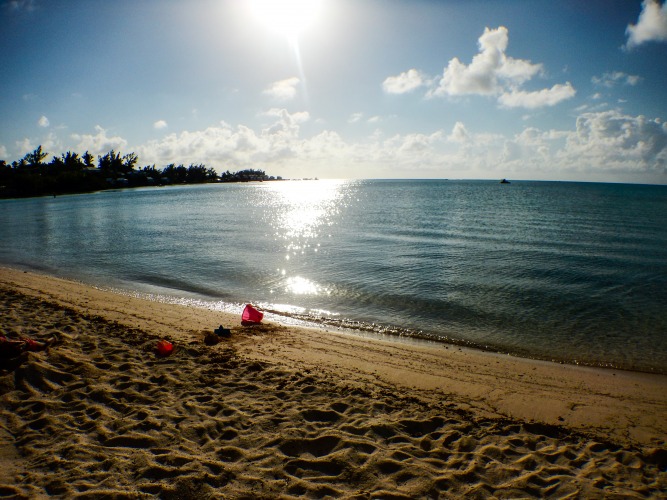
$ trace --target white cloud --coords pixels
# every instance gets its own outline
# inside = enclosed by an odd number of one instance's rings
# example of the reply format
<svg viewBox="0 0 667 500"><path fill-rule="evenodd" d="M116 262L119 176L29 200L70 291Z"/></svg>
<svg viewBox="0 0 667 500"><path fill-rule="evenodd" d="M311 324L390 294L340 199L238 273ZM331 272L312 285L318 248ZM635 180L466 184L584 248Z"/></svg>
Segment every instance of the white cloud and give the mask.
<svg viewBox="0 0 667 500"><path fill-rule="evenodd" d="M8 153L7 149L4 145L0 145L0 159L6 160L8 155Z"/></svg>
<svg viewBox="0 0 667 500"><path fill-rule="evenodd" d="M474 56L470 64L466 65L456 58L450 60L437 87L430 94L435 96L486 95L497 95L505 91L509 88L518 87L542 71L542 64L534 64L527 60L515 59L506 55L509 38L507 28L501 26L493 30L486 28L478 40L480 52Z"/></svg>
<svg viewBox="0 0 667 500"><path fill-rule="evenodd" d="M576 131L568 136L568 151L581 161L593 161L609 165L623 165L656 170L667 170L667 125L658 119L648 119L641 115L634 117L613 110L596 113L585 113L578 117L576 123Z"/></svg>
<svg viewBox="0 0 667 500"><path fill-rule="evenodd" d="M630 75L620 71L616 71L612 72L608 72L599 77L595 76L591 78L591 81L594 85L601 86L608 88L612 88L618 84L633 86L637 85L641 81L641 77L637 75Z"/></svg>
<svg viewBox="0 0 667 500"><path fill-rule="evenodd" d="M263 93L275 99L284 101L293 99L296 95L296 86L300 83L300 79L296 77L292 77L286 79L274 82L268 88L263 91Z"/></svg>
<svg viewBox="0 0 667 500"><path fill-rule="evenodd" d="M298 125L311 118L305 113L290 113L277 107L264 114L273 121L257 131L240 124L234 127L224 124L203 130L173 134L147 143L135 149L142 163L165 165L169 163L203 163L219 171L246 168L262 168L274 175L289 177L430 177L493 178L497 177L645 182L667 182L667 126L658 119L625 115L617 111L588 112L580 115L570 130L542 130L530 126L513 136L469 132L462 122L457 122L449 133L441 130L425 133L397 134L386 138L379 130L364 139L348 141L333 131L326 130L313 136L304 137Z"/></svg>
<svg viewBox="0 0 667 500"><path fill-rule="evenodd" d="M628 35L627 48L634 48L644 43L653 41L660 42L667 41L667 2L661 5L658 0L644 0L642 3L642 10L636 25L629 24L626 29L626 34Z"/></svg>
<svg viewBox="0 0 667 500"><path fill-rule="evenodd" d="M617 110L582 111L568 128L557 130L543 130L528 126L515 135L469 131L462 121L454 123L451 129L385 136L381 128L375 128L372 134L356 140L344 138L329 129L310 136L304 133L303 124L312 120L308 112L291 113L277 106L261 114L264 124L251 128L243 124L231 125L223 122L207 129L167 134L161 138L129 146L126 140L99 126L90 134L72 134L63 145L52 127L41 137L30 137L16 143L16 159L40 145L52 155L71 150L82 154L87 150L95 155L104 154L112 149L126 153L135 151L142 165L155 163L160 168L170 163L202 163L220 172L245 168L261 168L273 175L289 177L336 177L343 178L368 177L387 178L392 177L491 178L584 180L667 183L667 126L659 119L624 114ZM0 154L6 154L8 148L0 148Z"/></svg>
<svg viewBox="0 0 667 500"><path fill-rule="evenodd" d="M434 152L434 147L443 142L444 137L442 131L437 131L431 134L426 134L414 133L403 135L396 135L383 144L389 150L394 150L399 156L406 153L411 154L420 154Z"/></svg>
<svg viewBox="0 0 667 500"><path fill-rule="evenodd" d="M306 122L310 120L310 116L309 112L305 111L301 112L289 113L286 109L282 108L272 108L263 113L264 116L271 117L275 117L279 118L284 121L292 123L302 123Z"/></svg>
<svg viewBox="0 0 667 500"><path fill-rule="evenodd" d="M543 73L543 65L526 60L512 58L506 54L509 41L509 31L502 26L495 29L485 28L484 33L478 38L479 53L473 57L469 66L462 62L456 57L450 60L441 77L427 93L427 97L440 97L474 95L496 97L500 105L507 108L520 107L531 109L555 105L574 96L576 92L571 83L556 84L549 88L533 91L522 90L522 86L536 76ZM385 80L385 91L388 82L411 82L407 72L394 78L398 80ZM431 85L433 84L421 78L420 83ZM396 85L399 90L408 87L405 83L403 87Z"/></svg>
<svg viewBox="0 0 667 500"><path fill-rule="evenodd" d="M511 138L505 138L498 160L500 171L513 172L518 178L549 179L559 179L661 183L667 183L667 127L659 119L648 119L643 116L629 116L616 111L584 113L577 118L575 130L544 131L534 128L528 128Z"/></svg>
<svg viewBox="0 0 667 500"><path fill-rule="evenodd" d="M40 142L43 147L45 151L49 152L49 154L53 154L54 152L61 151L63 147L62 143L59 137L55 132L51 131L46 136L42 138Z"/></svg>
<svg viewBox="0 0 667 500"><path fill-rule="evenodd" d="M210 127L201 131L187 131L176 134L170 134L161 139L151 141L139 147L137 153L143 162L161 164L176 163L204 163L219 170L246 168L269 163L280 163L287 159L293 159L297 156L296 151L301 147L303 142L300 138L300 124L310 120L309 112L290 113L284 109L272 108L262 115L274 119L257 132L241 124L234 128L224 123L217 127Z"/></svg>
<svg viewBox="0 0 667 500"><path fill-rule="evenodd" d="M29 138L23 138L22 140L18 141L15 142L16 149L20 152L21 152L21 155L34 150L36 147L33 143Z"/></svg>
<svg viewBox="0 0 667 500"><path fill-rule="evenodd" d="M107 137L107 130L96 124L95 129L96 134L72 134L71 139L77 142L74 150L83 152L88 151L92 154L105 154L111 150L120 151L127 147L127 141L119 136Z"/></svg>
<svg viewBox="0 0 667 500"><path fill-rule="evenodd" d="M547 106L553 106L565 100L572 98L577 92L568 81L566 84L556 84L550 89L544 89L532 92L515 90L501 94L498 99L500 105L508 108L521 107L531 109L539 108Z"/></svg>
<svg viewBox="0 0 667 500"><path fill-rule="evenodd" d="M424 80L420 72L415 69L411 69L406 72L404 72L396 76L391 76L386 78L383 83L383 88L386 93L395 94L401 94L410 92L423 85L424 84Z"/></svg>
<svg viewBox="0 0 667 500"><path fill-rule="evenodd" d="M164 129L168 127L168 125L166 121L164 120L158 120L154 122L153 127L156 129Z"/></svg>
<svg viewBox="0 0 667 500"><path fill-rule="evenodd" d="M347 123L351 124L360 123L364 120L364 113L354 113L348 117ZM365 119L365 123L370 124L377 124L383 122L383 117L378 115L367 117L369 118Z"/></svg>
<svg viewBox="0 0 667 500"><path fill-rule="evenodd" d="M304 123L310 120L310 114L307 112L301 112L289 113L286 109L273 108L264 113L265 116L278 119L261 130L263 136L274 136L274 138L288 139L298 136L300 131L300 124Z"/></svg>
<svg viewBox="0 0 667 500"><path fill-rule="evenodd" d="M511 139L505 141L503 145L503 150L500 159L507 166L512 166L516 167L518 161L520 165L529 162L538 169L543 168L549 164L551 151L553 146L554 139L559 138L557 134L545 133L534 127L528 127Z"/></svg>
<svg viewBox="0 0 667 500"><path fill-rule="evenodd" d="M43 115L38 119L38 125L45 128L49 126L50 124L50 123L47 117Z"/></svg>
<svg viewBox="0 0 667 500"><path fill-rule="evenodd" d="M448 141L458 143L463 143L469 140L469 134L465 126L462 122L456 122L453 128L451 134L447 138Z"/></svg>

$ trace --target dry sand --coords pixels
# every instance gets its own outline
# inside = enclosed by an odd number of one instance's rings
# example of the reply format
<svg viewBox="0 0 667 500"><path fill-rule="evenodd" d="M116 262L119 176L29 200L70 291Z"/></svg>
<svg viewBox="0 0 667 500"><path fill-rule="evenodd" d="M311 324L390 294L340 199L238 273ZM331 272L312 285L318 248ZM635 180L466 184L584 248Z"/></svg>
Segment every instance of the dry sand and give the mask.
<svg viewBox="0 0 667 500"><path fill-rule="evenodd" d="M667 490L667 377L544 363L438 345L391 342L329 331L268 324L252 327L240 326L240 314L231 316L208 310L146 301L47 276L0 268L1 335L57 339L46 352L28 353L14 362L0 362L0 498L80 497L139 498L498 498L664 498ZM220 324L233 328L231 338L209 347L202 338ZM156 357L155 343L165 337L178 346L172 357Z"/></svg>

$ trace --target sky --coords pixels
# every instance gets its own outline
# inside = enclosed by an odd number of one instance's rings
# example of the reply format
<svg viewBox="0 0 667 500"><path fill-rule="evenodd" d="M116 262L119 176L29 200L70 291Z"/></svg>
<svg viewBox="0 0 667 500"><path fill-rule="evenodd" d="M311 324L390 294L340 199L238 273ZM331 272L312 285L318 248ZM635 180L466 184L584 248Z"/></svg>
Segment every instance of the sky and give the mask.
<svg viewBox="0 0 667 500"><path fill-rule="evenodd" d="M288 178L437 178L554 180L667 184L667 3L653 0L173 0L0 0L0 158L10 163L41 145L51 158L69 151L102 155L112 150L139 155L139 166L202 163L220 172L253 168Z"/></svg>

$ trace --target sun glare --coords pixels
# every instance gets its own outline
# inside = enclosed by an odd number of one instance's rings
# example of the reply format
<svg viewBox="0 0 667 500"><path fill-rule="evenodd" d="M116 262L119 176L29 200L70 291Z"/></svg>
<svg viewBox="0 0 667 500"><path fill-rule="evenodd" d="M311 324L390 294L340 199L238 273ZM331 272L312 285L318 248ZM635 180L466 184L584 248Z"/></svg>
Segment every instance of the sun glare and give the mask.
<svg viewBox="0 0 667 500"><path fill-rule="evenodd" d="M295 41L304 30L311 26L318 16L321 8L322 0L251 0L250 5L255 16L266 26L271 30L287 37L291 41Z"/></svg>

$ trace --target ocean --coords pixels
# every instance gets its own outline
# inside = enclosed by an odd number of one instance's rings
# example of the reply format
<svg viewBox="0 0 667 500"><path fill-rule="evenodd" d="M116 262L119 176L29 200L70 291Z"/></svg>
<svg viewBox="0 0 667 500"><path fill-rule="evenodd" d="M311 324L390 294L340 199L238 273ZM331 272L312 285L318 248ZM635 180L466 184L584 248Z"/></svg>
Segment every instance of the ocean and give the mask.
<svg viewBox="0 0 667 500"><path fill-rule="evenodd" d="M267 311L267 317L286 322L305 322L391 339L412 338L456 344L525 357L569 363L667 374L667 186L522 181L406 180L315 180L163 187L120 190L69 196L0 200L0 264L44 272L127 293L240 313L242 303L251 302Z"/></svg>

